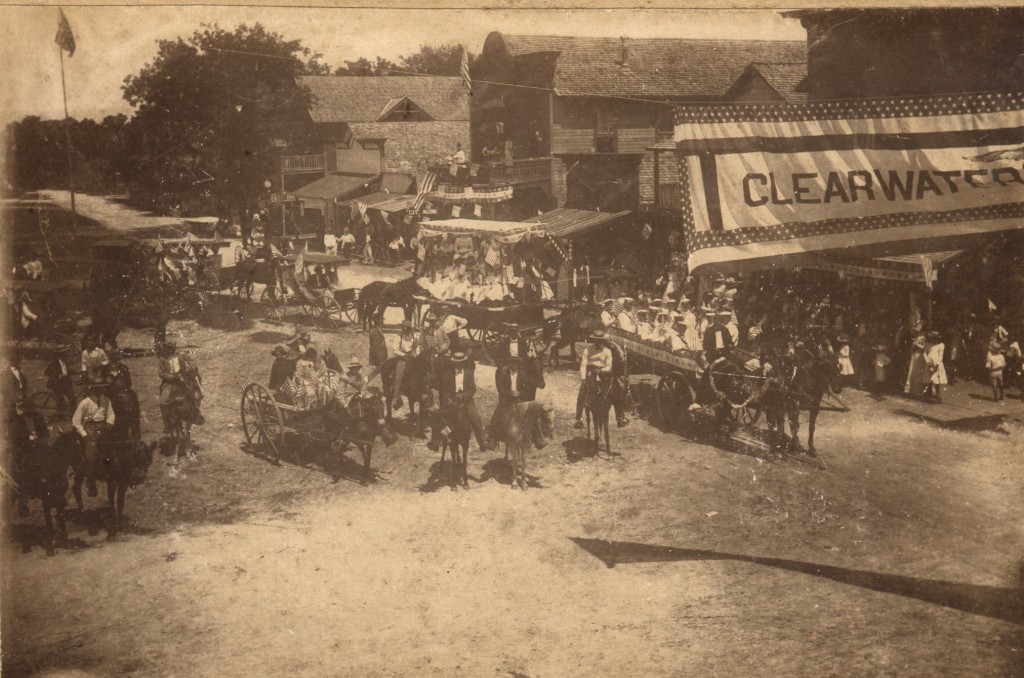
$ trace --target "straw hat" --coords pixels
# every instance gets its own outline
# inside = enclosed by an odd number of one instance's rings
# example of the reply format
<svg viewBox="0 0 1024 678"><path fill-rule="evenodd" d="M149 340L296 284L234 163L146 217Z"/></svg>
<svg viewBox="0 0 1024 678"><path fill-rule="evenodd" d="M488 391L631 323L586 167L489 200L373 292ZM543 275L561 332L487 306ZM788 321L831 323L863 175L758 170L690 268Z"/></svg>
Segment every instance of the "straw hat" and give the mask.
<svg viewBox="0 0 1024 678"><path fill-rule="evenodd" d="M463 365L468 362L468 358L464 352L459 351L452 354L451 361L453 365Z"/></svg>
<svg viewBox="0 0 1024 678"><path fill-rule="evenodd" d="M349 362L346 364L349 369L361 368L362 364L359 358L353 355Z"/></svg>
<svg viewBox="0 0 1024 678"><path fill-rule="evenodd" d="M598 329L593 332L589 337L589 341L595 342L604 341L606 338L606 333L602 330Z"/></svg>

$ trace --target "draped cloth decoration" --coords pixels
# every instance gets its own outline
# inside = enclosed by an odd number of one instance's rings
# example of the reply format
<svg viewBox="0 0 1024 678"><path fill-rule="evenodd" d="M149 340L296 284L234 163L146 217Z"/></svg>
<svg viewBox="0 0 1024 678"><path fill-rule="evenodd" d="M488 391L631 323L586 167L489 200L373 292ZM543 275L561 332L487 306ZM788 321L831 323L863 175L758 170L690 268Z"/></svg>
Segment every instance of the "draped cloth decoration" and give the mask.
<svg viewBox="0 0 1024 678"><path fill-rule="evenodd" d="M681 202L691 271L713 272L767 267L777 262L798 266L809 254L855 248L861 257L956 249L971 244L979 235L1024 228L1024 176L1019 159L1024 138L1024 93L991 93L883 99L684 107L677 110L674 136L680 161Z"/></svg>

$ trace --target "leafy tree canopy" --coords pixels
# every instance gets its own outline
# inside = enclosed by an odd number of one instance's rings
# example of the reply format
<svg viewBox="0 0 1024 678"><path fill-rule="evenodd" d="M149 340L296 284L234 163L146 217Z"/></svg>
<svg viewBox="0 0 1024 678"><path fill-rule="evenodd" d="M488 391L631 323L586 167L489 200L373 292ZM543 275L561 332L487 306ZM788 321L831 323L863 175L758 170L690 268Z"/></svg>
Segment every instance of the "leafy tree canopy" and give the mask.
<svg viewBox="0 0 1024 678"><path fill-rule="evenodd" d="M183 197L206 193L242 209L249 207L267 180L276 175L279 150L274 141L310 138L312 128L305 113L312 99L309 91L295 82L296 75L329 74L329 68L297 40L288 40L258 24L240 25L232 31L206 24L187 38L159 41L156 59L123 81L123 96L136 110L128 134L135 180L155 190Z"/></svg>
<svg viewBox="0 0 1024 678"><path fill-rule="evenodd" d="M379 56L373 60L363 57L355 61L346 61L346 66L337 68L333 74L341 76L377 76L400 75L412 73L446 76L459 76L462 53L467 48L458 44L448 44L437 46L423 44L416 53L400 56L397 63ZM471 67L476 57L470 52L469 61Z"/></svg>

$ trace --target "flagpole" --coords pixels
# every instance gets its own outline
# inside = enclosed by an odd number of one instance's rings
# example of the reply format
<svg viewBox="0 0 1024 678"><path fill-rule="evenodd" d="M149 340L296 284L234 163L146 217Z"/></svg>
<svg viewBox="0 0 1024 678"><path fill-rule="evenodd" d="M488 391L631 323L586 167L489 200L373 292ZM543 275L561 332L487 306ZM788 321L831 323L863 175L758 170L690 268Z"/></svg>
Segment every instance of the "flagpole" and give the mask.
<svg viewBox="0 0 1024 678"><path fill-rule="evenodd" d="M58 48L60 59L60 63L62 90L64 110L65 115L64 122L64 126L67 150L67 156L69 176L70 199L72 215L72 226L77 229L77 218L73 168L71 139L69 125L69 118L67 102L63 55L64 48L58 44Z"/></svg>

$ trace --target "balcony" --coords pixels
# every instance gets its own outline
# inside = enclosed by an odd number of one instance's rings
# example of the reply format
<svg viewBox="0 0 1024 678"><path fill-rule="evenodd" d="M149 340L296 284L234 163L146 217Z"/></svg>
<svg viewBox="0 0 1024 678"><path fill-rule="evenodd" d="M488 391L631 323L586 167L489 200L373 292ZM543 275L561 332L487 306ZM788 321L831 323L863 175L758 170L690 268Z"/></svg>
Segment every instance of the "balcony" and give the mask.
<svg viewBox="0 0 1024 678"><path fill-rule="evenodd" d="M439 175L439 183L446 184L484 186L490 187L513 186L548 183L551 179L551 158L526 158L510 161L501 161L470 165L476 168L476 173L472 177L467 169L460 169L457 176L451 175L449 165L430 168Z"/></svg>
<svg viewBox="0 0 1024 678"><path fill-rule="evenodd" d="M283 172L324 172L324 155L299 155L297 156L282 156L281 160Z"/></svg>

